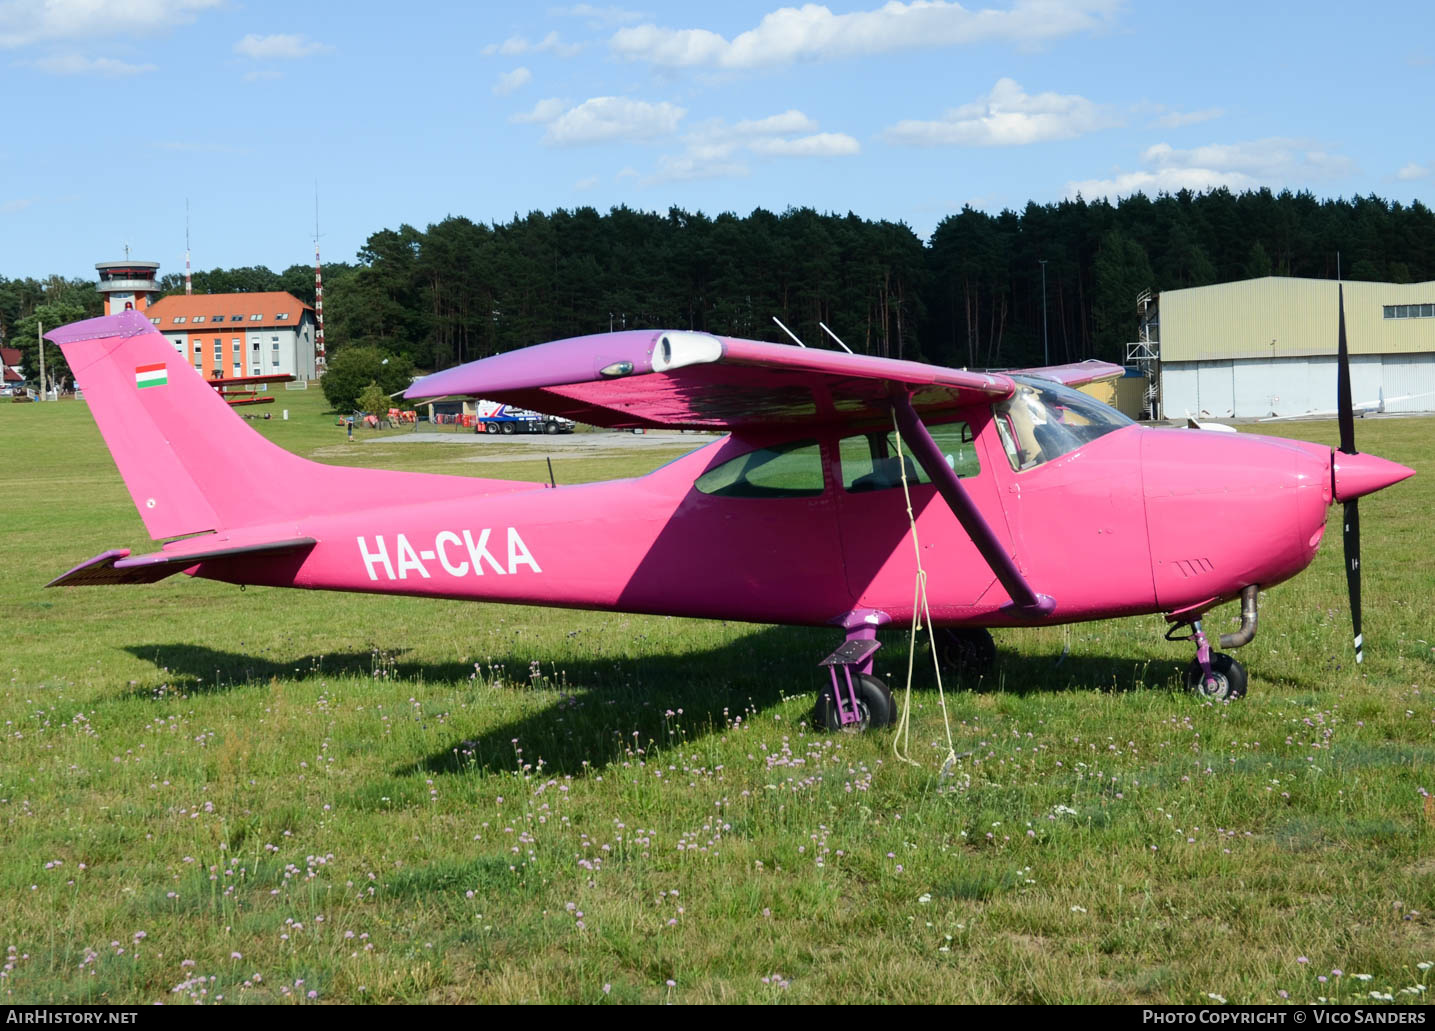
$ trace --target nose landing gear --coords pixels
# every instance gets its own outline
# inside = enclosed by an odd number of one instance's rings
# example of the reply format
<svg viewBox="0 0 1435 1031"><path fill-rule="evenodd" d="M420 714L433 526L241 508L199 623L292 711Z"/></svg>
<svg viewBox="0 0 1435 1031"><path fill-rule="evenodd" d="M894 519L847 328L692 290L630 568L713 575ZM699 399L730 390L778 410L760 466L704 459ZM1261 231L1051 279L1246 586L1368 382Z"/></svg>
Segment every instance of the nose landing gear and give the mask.
<svg viewBox="0 0 1435 1031"><path fill-rule="evenodd" d="M1187 668L1184 679L1187 687L1200 697L1215 701L1233 701L1246 695L1247 673L1243 666L1228 654L1211 651L1210 643L1202 627L1201 619L1179 621L1166 635L1168 640L1193 640L1196 645L1196 656ZM1219 647L1235 649L1248 643L1255 637L1258 615L1258 585L1249 585L1241 591L1241 627L1237 632L1218 636ZM1181 626L1190 626L1192 633L1183 637L1174 636Z"/></svg>

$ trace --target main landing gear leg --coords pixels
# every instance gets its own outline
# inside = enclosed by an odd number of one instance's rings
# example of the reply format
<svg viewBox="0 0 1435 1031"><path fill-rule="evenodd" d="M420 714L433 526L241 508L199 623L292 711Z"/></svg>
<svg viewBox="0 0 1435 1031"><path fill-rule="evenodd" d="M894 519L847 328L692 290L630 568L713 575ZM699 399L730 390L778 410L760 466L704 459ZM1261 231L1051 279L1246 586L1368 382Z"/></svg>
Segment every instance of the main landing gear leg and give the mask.
<svg viewBox="0 0 1435 1031"><path fill-rule="evenodd" d="M1199 618L1176 626L1166 635L1169 640L1193 640L1196 645L1196 656L1186 670L1185 681L1188 688L1200 697L1215 701L1232 701L1245 695L1247 687L1247 675L1243 666L1228 654L1213 651ZM1234 649L1241 647L1250 642L1255 636L1258 614L1258 585L1251 585L1242 590L1241 628L1235 633L1220 635L1218 639L1220 647ZM1174 637L1174 632L1182 625L1189 625L1192 629L1191 636L1184 638Z"/></svg>
<svg viewBox="0 0 1435 1031"><path fill-rule="evenodd" d="M831 730L862 731L889 725L895 719L895 705L890 691L882 680L873 675L874 657L879 647L874 624L848 628L848 638L841 646L819 664L828 668L830 684L819 693L813 715L814 726Z"/></svg>

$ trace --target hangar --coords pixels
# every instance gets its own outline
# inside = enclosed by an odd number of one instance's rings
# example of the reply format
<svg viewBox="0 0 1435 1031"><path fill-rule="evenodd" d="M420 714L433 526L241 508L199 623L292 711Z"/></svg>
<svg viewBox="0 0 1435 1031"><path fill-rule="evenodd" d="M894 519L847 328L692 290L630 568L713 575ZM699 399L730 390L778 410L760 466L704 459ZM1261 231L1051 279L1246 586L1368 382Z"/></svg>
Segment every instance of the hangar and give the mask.
<svg viewBox="0 0 1435 1031"><path fill-rule="evenodd" d="M1285 416L1334 409L1338 334L1338 287L1343 286L1354 400L1357 405L1416 395L1387 405L1389 412L1435 412L1435 282L1409 284L1268 277L1164 292L1160 296L1160 382L1162 410L1167 417L1179 417L1183 411L1215 418Z"/></svg>

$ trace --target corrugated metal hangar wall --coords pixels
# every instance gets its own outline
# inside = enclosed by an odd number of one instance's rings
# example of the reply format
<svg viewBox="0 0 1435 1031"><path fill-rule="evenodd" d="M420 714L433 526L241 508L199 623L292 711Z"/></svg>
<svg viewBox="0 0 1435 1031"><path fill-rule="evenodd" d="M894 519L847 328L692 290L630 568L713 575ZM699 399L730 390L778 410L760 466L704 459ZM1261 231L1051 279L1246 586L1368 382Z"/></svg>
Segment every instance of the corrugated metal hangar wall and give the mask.
<svg viewBox="0 0 1435 1031"><path fill-rule="evenodd" d="M1327 280L1268 277L1246 281L1165 292L1160 295L1161 394L1163 414L1171 418L1187 411L1212 417L1290 415L1335 408L1338 327L1338 283ZM1388 412L1435 411L1435 283L1397 284L1346 281L1343 285L1355 404L1413 395L1426 395L1387 404Z"/></svg>

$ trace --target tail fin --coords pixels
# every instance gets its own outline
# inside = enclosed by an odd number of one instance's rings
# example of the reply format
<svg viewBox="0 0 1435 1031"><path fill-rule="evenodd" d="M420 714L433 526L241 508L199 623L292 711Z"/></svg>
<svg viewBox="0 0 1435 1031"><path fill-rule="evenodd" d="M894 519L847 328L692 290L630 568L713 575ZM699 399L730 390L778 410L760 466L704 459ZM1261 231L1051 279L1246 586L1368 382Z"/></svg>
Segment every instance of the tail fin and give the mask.
<svg viewBox="0 0 1435 1031"><path fill-rule="evenodd" d="M265 502L305 461L270 443L243 422L140 311L128 312L67 325L46 335L62 349L150 535L157 539L268 521L280 506Z"/></svg>
<svg viewBox="0 0 1435 1031"><path fill-rule="evenodd" d="M62 349L151 537L158 539L294 520L313 513L420 498L433 500L538 487L534 484L474 478L336 467L310 462L271 443L244 422L139 311L128 311L63 326L46 335Z"/></svg>

